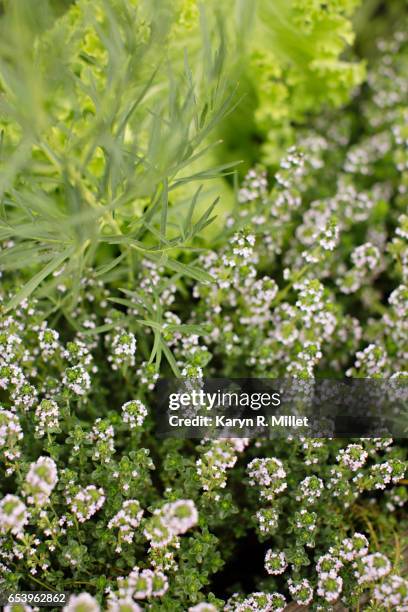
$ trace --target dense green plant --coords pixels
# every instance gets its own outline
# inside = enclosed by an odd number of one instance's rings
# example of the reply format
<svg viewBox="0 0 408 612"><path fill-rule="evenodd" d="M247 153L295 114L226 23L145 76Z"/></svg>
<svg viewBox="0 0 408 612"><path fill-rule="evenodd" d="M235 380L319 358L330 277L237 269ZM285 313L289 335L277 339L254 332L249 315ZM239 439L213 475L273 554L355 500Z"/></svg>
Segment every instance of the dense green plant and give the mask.
<svg viewBox="0 0 408 612"><path fill-rule="evenodd" d="M236 10L237 24L234 37L239 77L243 83L242 88L245 93L240 114L232 115L222 126L227 148L222 151L223 155L243 156L246 163L260 162L276 166L285 148L296 139L296 127L311 111L316 112L319 108L336 107L346 102L353 88L362 81L364 74L364 63L344 59L344 53L355 40L350 17L360 1L346 0L330 2L305 2L301 0L277 1L260 0L256 3L249 1L239 3L240 10Z"/></svg>
<svg viewBox="0 0 408 612"><path fill-rule="evenodd" d="M403 28L379 42L365 83L346 107L309 116L304 114L327 101L340 105L362 75L360 66L336 61L346 39L352 40L348 18L355 3L276 3L278 23L262 18L274 41L256 34L252 44L278 65L285 93L282 142L296 138L275 171L258 164L233 185L231 208L207 207L204 181L230 170L229 161L214 167L211 138L247 117L233 85L237 68L224 46L241 32L233 20L213 19L211 10L201 13L202 44L198 42L199 11L193 2L147 4L125 0L110 2L79 0L60 19L20 2L8 5L0 39L3 138L1 155L0 256L0 586L2 590L62 590L74 593L65 609L71 612L146 610L170 612L240 612L282 610L290 600L314 610L329 610L340 599L351 609L404 610L408 604L408 585L404 572L407 447L403 439L227 439L198 441L156 438L157 414L153 389L160 374L200 379L204 376L406 378L408 346L407 79L408 47ZM281 102L264 91L251 112L271 118ZM243 131L239 147L248 164L254 151ZM247 76L261 92L269 68ZM262 138L268 149L279 131L265 126ZM258 55L243 49L242 70ZM292 19L304 36L292 48L293 30ZM241 2L242 26L262 29L261 23L249 25ZM217 211L220 215L211 234L204 233ZM10 52L19 32L19 53ZM259 15L273 5L260 1Z"/></svg>
<svg viewBox="0 0 408 612"><path fill-rule="evenodd" d="M5 270L20 268L21 264L42 266L9 305L15 305L65 262L63 276L76 277L76 289L57 307L73 309L81 278L94 264L103 263L105 252L109 271L125 259L131 278L134 262L142 254L161 256L167 267L203 279L201 272L171 259L174 249L199 232L210 220L212 207L193 220L194 208L199 197L199 189L188 199L179 192L188 182L209 179L220 170L202 166L200 171L191 173L191 164L203 155L210 145L208 135L231 108L231 94L226 92L223 83L223 39L211 46L204 13L201 20L202 52L194 76L189 67L187 53L182 70L174 71L166 52L169 43L183 28L183 14L162 2L155 8L148 3L117 1L112 6L102 0L98 3L83 1L75 4L63 17L54 22L31 23L41 17L29 3L12 3L2 22L1 64L2 110L1 239L13 239L15 244L3 257L2 264ZM183 222L169 229L168 209L173 200L191 212L183 214ZM118 256L113 263L110 256L115 250L109 245L117 245ZM44 288L52 298L52 282Z"/></svg>
<svg viewBox="0 0 408 612"><path fill-rule="evenodd" d="M251 137L237 129L237 122L250 127L258 118L264 135L272 131L275 138L317 105L344 102L351 89L362 77L361 66L337 60L352 35L348 18L354 4L348 2L302 7L302 3L281 3L269 14L270 4L262 1L253 28L247 16L252 10L251 3L242 3L236 6L236 19L228 20L228 43L221 31L210 36L215 24L206 25L206 17L192 0L153 3L119 0L111 3L82 1L74 4L63 16L53 21L51 16L28 2L7 3L2 23L0 81L3 92L1 118L2 125L1 238L16 241L3 265L14 269L22 263L43 264L42 269L12 302L13 306L66 260L65 275L81 277L82 271L112 254L111 245L118 245L118 254L128 261L131 275L134 261L148 251L167 254L166 266L180 269L181 263L174 263L175 248L187 243L206 226L214 210L208 205L197 214L193 214L200 206L199 182L217 175L229 163L216 163L209 138L216 127L243 94L240 110L218 128L231 146L231 137L249 143ZM229 74L222 70L226 45L229 49ZM249 105L257 109L253 118L242 116L242 110ZM234 93L234 79L244 79L244 90ZM237 152L249 162L252 155L240 148ZM76 291L62 306L75 304ZM196 277L200 272L185 268L183 272ZM231 2L223 8L228 15L233 7ZM227 155L224 146L218 154Z"/></svg>

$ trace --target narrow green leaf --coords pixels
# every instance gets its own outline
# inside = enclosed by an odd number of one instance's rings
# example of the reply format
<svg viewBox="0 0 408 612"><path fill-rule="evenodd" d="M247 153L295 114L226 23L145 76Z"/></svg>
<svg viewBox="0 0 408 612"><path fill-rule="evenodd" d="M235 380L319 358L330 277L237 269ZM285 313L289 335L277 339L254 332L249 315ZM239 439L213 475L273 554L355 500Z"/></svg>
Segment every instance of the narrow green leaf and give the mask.
<svg viewBox="0 0 408 612"><path fill-rule="evenodd" d="M161 243L166 241L167 213L168 215L168 182L166 178L163 182L162 201L162 207L161 218L160 229L162 238L161 239Z"/></svg>
<svg viewBox="0 0 408 612"><path fill-rule="evenodd" d="M127 323L128 319L125 317L116 320L110 323L105 324L98 327L88 329L88 328L81 330L81 333L85 335L93 335L109 331L119 326Z"/></svg>
<svg viewBox="0 0 408 612"><path fill-rule="evenodd" d="M200 282L207 283L213 282L214 280L212 276L206 272L197 268L192 265L182 263L177 260L169 258L163 258L159 260L158 258L154 257L149 253L146 257L176 272L180 272L186 276L190 277Z"/></svg>
<svg viewBox="0 0 408 612"><path fill-rule="evenodd" d="M197 202L203 187L201 184L196 191L191 201L187 215L184 224L183 229L185 234L189 234L192 223L192 219Z"/></svg>
<svg viewBox="0 0 408 612"><path fill-rule="evenodd" d="M165 356L173 372L177 378L180 378L180 372L175 359L171 351L166 344L162 338L161 339L161 345Z"/></svg>
<svg viewBox="0 0 408 612"><path fill-rule="evenodd" d="M106 264L102 265L96 269L95 274L96 278L97 277L104 275L116 267L123 260L126 255L127 254L123 253L117 257L110 262Z"/></svg>
<svg viewBox="0 0 408 612"><path fill-rule="evenodd" d="M33 291L37 288L44 279L53 272L68 258L74 253L74 247L69 247L64 252L57 255L39 272L35 275L23 286L21 290L16 293L6 306L6 311L13 309L25 299L29 297Z"/></svg>
<svg viewBox="0 0 408 612"><path fill-rule="evenodd" d="M197 234L214 220L217 216L211 217L210 216L221 198L217 197L210 206L200 218L194 225L191 232L195 235Z"/></svg>

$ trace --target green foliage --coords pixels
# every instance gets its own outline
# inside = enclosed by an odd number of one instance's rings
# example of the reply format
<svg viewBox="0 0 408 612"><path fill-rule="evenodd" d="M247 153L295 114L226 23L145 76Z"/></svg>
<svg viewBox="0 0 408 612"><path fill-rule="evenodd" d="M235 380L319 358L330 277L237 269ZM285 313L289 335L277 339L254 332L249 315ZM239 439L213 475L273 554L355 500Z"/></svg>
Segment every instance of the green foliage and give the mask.
<svg viewBox="0 0 408 612"><path fill-rule="evenodd" d="M242 150L242 140L248 146L252 139L256 144L243 154L239 153L248 163L248 152L251 156L250 163L262 161L269 165L276 165L285 148L293 144L296 137L294 128L311 113L330 106L339 106L347 101L351 92L364 78L364 64L357 61L346 61L343 56L354 40L351 17L359 2L346 0L333 2L282 0L275 1L259 0L255 5L250 1L237 3L237 25L235 43L237 58L237 69L243 82L242 88L248 99L242 103L246 114L232 116L228 121L223 123L223 136L235 155ZM261 143L261 156L257 149L257 143Z"/></svg>
<svg viewBox="0 0 408 612"><path fill-rule="evenodd" d="M211 46L206 17L202 14L202 58L199 69L192 74L187 53L180 71L166 57L167 43L182 26L181 16L164 2L156 12L151 6L119 0L111 6L107 2L91 3L85 0L76 4L61 18L35 30L30 2L11 5L2 22L1 86L3 90L2 122L3 130L0 192L2 197L0 238L15 240L15 246L3 260L4 269L15 268L17 255L27 266L42 264L42 269L10 304L10 308L29 294L66 259L63 277L76 277L76 288L69 300L73 307L81 278L95 263L103 263L116 250L126 257L129 267L142 254L162 255L170 267L182 267L172 257L175 248L192 239L210 220L212 208L197 217L194 212L200 193L199 188L182 207L190 212L182 216L181 227L168 208L178 197L180 187L208 179L227 168L201 167L199 172L191 171L191 164L201 158L208 148L208 135L231 108L231 96L223 86L223 40L217 33L218 42ZM186 265L181 272L188 274L192 270ZM10 57L12 48L20 49Z"/></svg>
<svg viewBox="0 0 408 612"><path fill-rule="evenodd" d="M291 141L290 125L321 104L341 104L362 76L361 66L337 60L345 45L353 40L349 19L353 3L334 3L324 7L293 2L272 5L260 2L254 25L247 17L251 4L237 3L235 19L226 18L232 6L224 5L229 40L227 46L220 19L212 20L191 1L149 3L126 0L93 3L83 0L74 4L63 16L53 20L45 2L38 11L28 2L9 3L1 24L0 80L3 91L1 121L3 126L0 192L2 199L0 238L16 241L5 267L14 268L18 260L34 265L42 264L42 270L11 304L34 290L65 259L64 276L80 279L86 270L114 255L123 255L130 266L142 255L153 250L172 261L179 247L188 245L213 220L211 194L201 194L195 185L224 173L239 156L252 159L254 155L239 143L251 143L248 128L262 135L266 145L279 139L278 153L282 144ZM211 148L216 127L234 151L232 158L223 147L218 149L224 158L219 165ZM242 114L231 112L239 98L234 91L235 78L244 79L242 109L252 107L241 129ZM228 79L223 66L228 45ZM75 305L76 288L69 306Z"/></svg>
<svg viewBox="0 0 408 612"><path fill-rule="evenodd" d="M316 611L331 610L340 599L350 609L405 609L408 603L404 556L406 546L407 446L404 439L376 438L341 439L329 438L187 440L158 437L155 386L160 375L189 378L192 385L207 377L384 378L403 382L407 376L408 332L408 229L407 82L408 48L400 2L380 13L377 1L363 3L356 20L359 51L368 49L367 69L352 53L354 0L306 1L229 0L200 8L194 0L82 0L54 3L7 0L0 23L0 591L42 589L73 592L65 612L239 612L283 610L288 600ZM388 36L373 49L366 39L372 22ZM241 159L250 170L241 179L234 163Z"/></svg>

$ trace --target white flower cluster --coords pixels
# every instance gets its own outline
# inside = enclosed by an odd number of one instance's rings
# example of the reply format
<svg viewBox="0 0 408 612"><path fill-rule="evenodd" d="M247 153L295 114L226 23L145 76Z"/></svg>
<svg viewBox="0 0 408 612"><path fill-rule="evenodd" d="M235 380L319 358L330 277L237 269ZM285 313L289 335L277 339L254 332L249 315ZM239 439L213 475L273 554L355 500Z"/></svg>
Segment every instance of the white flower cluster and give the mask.
<svg viewBox="0 0 408 612"><path fill-rule="evenodd" d="M303 175L305 170L305 162L304 155L294 147L290 147L287 152L286 157L283 158L280 163L280 171L274 175L280 185L287 189L291 187L292 184L296 179L300 179Z"/></svg>
<svg viewBox="0 0 408 612"><path fill-rule="evenodd" d="M181 377L184 378L195 380L196 379L202 379L203 377L203 371L202 367L196 365L190 364L188 364L188 365L182 368L181 371Z"/></svg>
<svg viewBox="0 0 408 612"><path fill-rule="evenodd" d="M294 531L302 542L307 546L313 548L315 545L315 536L317 529L317 513L309 511L305 508L301 508L300 510L294 513L293 526L294 524Z"/></svg>
<svg viewBox="0 0 408 612"><path fill-rule="evenodd" d="M283 573L286 569L288 565L284 552L274 552L271 548L266 552L265 559L265 568L268 574L274 575L278 575Z"/></svg>
<svg viewBox="0 0 408 612"><path fill-rule="evenodd" d="M367 537L363 534L356 532L349 538L345 538L341 543L339 554L341 559L346 562L350 562L360 557L363 557L368 554L369 544Z"/></svg>
<svg viewBox="0 0 408 612"><path fill-rule="evenodd" d="M344 165L344 170L349 173L367 175L373 174L373 165L380 157L384 157L391 149L391 141L390 134L384 133L375 134L365 139L352 147L347 152L346 159Z"/></svg>
<svg viewBox="0 0 408 612"><path fill-rule="evenodd" d="M210 353L205 345L200 345L199 336L195 334L180 337L180 342L174 347L174 351L178 358L177 363L181 371L181 377L189 380L184 380L184 384L188 386L194 385L189 390L195 388L199 389L202 387L203 367L207 364L211 357Z"/></svg>
<svg viewBox="0 0 408 612"><path fill-rule="evenodd" d="M144 420L148 413L148 412L145 406L139 399L129 401L122 405L122 417L124 422L129 424L130 429L134 429L143 425Z"/></svg>
<svg viewBox="0 0 408 612"><path fill-rule="evenodd" d="M331 467L329 471L330 476L326 483L326 487L334 498L340 498L345 507L349 507L352 502L358 497L358 493L347 478L345 478L344 469L339 466Z"/></svg>
<svg viewBox="0 0 408 612"><path fill-rule="evenodd" d="M5 534L9 532L18 537L23 533L24 527L28 520L28 513L25 505L16 495L9 494L0 500L0 533Z"/></svg>
<svg viewBox="0 0 408 612"><path fill-rule="evenodd" d="M85 366L89 366L92 362L93 358L88 347L85 343L78 339L74 341L68 342L66 346L62 351L62 356L70 362L75 365L79 363Z"/></svg>
<svg viewBox="0 0 408 612"><path fill-rule="evenodd" d="M339 464L354 472L362 468L368 458L368 454L361 444L350 444L345 448L340 449L337 456L337 460Z"/></svg>
<svg viewBox="0 0 408 612"><path fill-rule="evenodd" d="M282 612L286 606L286 601L284 596L278 593L255 592L245 597L235 592L228 600L223 608L223 612Z"/></svg>
<svg viewBox="0 0 408 612"><path fill-rule="evenodd" d="M133 333L129 331L124 333L123 331L115 334L111 340L109 337L110 343L110 355L108 355L108 360L111 364L112 370L117 370L122 367L131 366L135 366L136 343L137 345L136 339Z"/></svg>
<svg viewBox="0 0 408 612"><path fill-rule="evenodd" d="M338 574L332 573L334 574L320 574L318 579L317 588L317 594L328 602L331 603L337 600L341 593L343 585L343 579Z"/></svg>
<svg viewBox="0 0 408 612"><path fill-rule="evenodd" d="M150 391L154 390L156 382L159 378L159 373L156 372L155 365L147 362L142 362L140 366L136 371L136 375L138 379L139 383L142 388L145 387Z"/></svg>
<svg viewBox="0 0 408 612"><path fill-rule="evenodd" d="M308 378L313 378L314 374L314 369L315 367L321 359L323 355L321 348L320 342L305 341L302 349L297 353L295 358L290 363L287 368L287 373L291 375L294 378L304 378L305 376ZM304 322L308 328L310 325L310 316L307 312ZM315 314L315 320L319 319Z"/></svg>
<svg viewBox="0 0 408 612"><path fill-rule="evenodd" d="M308 504L313 504L321 496L324 486L323 481L319 478L314 475L304 478L299 484L299 488L300 492L296 496L297 501L303 501Z"/></svg>
<svg viewBox="0 0 408 612"><path fill-rule="evenodd" d="M8 389L14 387L20 388L25 382L24 376L22 371L20 367L13 363L9 363L5 362L4 357L0 355L0 388L7 390Z"/></svg>
<svg viewBox="0 0 408 612"><path fill-rule="evenodd" d="M0 353L3 363L10 363L15 360L16 355L22 343L21 332L24 332L24 326L21 322L17 322L16 317L10 316L3 316L0 322Z"/></svg>
<svg viewBox="0 0 408 612"><path fill-rule="evenodd" d="M203 602L188 608L188 612L218 612L218 609L212 604Z"/></svg>
<svg viewBox="0 0 408 612"><path fill-rule="evenodd" d="M294 602L301 606L305 606L309 605L312 601L314 592L312 587L310 583L307 579L303 579L299 581L295 582L290 578L288 581L288 586L289 592Z"/></svg>
<svg viewBox="0 0 408 612"><path fill-rule="evenodd" d="M30 467L25 479L24 490L28 503L38 506L42 506L46 504L58 480L57 467L55 461L49 457L42 456L35 462L30 464Z"/></svg>
<svg viewBox="0 0 408 612"><path fill-rule="evenodd" d="M280 459L272 457L273 458L256 458L251 461L247 467L248 472L250 479L249 481L251 485L257 485L261 487L260 496L267 500L272 500L275 496L283 491L287 488L286 476L286 472Z"/></svg>
<svg viewBox="0 0 408 612"><path fill-rule="evenodd" d="M392 566L386 556L380 553L368 554L369 542L364 534L356 532L350 537L345 538L336 546L330 548L328 553L320 557L316 565L316 570L318 575L317 594L331 604L340 597L343 586L343 578L339 575L345 564L351 564L352 571L359 585L368 585L380 581L390 574ZM374 598L378 597L377 601L381 601L381 597L386 597L387 593L401 599L401 591L395 590L389 584L384 590L382 584L376 587L377 594ZM402 584L397 576L396 584Z"/></svg>
<svg viewBox="0 0 408 612"><path fill-rule="evenodd" d="M133 600L128 598L118 598L111 596L108 600L107 605L106 612L142 612L142 608Z"/></svg>
<svg viewBox="0 0 408 612"><path fill-rule="evenodd" d="M0 410L0 450L1 452L7 460L12 461L20 457L19 441L23 439L23 434L18 417L9 410Z"/></svg>
<svg viewBox="0 0 408 612"><path fill-rule="evenodd" d="M84 522L92 517L103 505L105 501L105 495L104 490L93 485L90 485L80 490L72 497L68 494L67 497L67 502L69 505L72 512L80 523Z"/></svg>
<svg viewBox="0 0 408 612"><path fill-rule="evenodd" d="M373 599L383 607L390 610L394 610L402 612L406 612L408 609L408 580L396 575L392 574L382 580L380 584L375 586L373 593Z"/></svg>
<svg viewBox="0 0 408 612"><path fill-rule="evenodd" d="M266 200L268 183L265 170L250 169L246 175L241 188L238 193L238 199L239 203L244 204L248 202L252 202L255 200L259 200L264 204Z"/></svg>
<svg viewBox="0 0 408 612"><path fill-rule="evenodd" d="M15 410L21 409L25 412L27 412L37 403L38 393L34 386L28 383L29 382L25 382L19 386L15 388L11 395L11 399L13 400Z"/></svg>
<svg viewBox="0 0 408 612"><path fill-rule="evenodd" d="M387 355L383 347L373 343L370 343L364 350L356 352L354 367L347 370L346 375L350 377L354 376L358 374L367 378L371 378L379 375L380 374L384 375L388 373L389 364Z"/></svg>
<svg viewBox="0 0 408 612"><path fill-rule="evenodd" d="M111 456L115 453L114 440L114 428L107 419L97 418L89 435L89 440L94 444L93 449L92 458L95 460L99 460L105 463L109 463L111 460Z"/></svg>
<svg viewBox="0 0 408 612"><path fill-rule="evenodd" d="M407 250L408 242L408 215L401 215L398 219L399 224L395 232L396 236L392 239L391 246L392 252L394 259L398 262L401 267L402 277L405 284L408 282L408 248Z"/></svg>
<svg viewBox="0 0 408 612"><path fill-rule="evenodd" d="M369 480L370 488L377 490L383 490L388 484L396 484L404 477L406 468L404 463L398 460L393 460L380 463L371 466L369 474ZM358 475L354 478L357 484L362 480Z"/></svg>
<svg viewBox="0 0 408 612"><path fill-rule="evenodd" d="M316 564L316 570L319 575L331 575L339 573L343 565L342 561L336 556L329 552L321 556L318 560Z"/></svg>
<svg viewBox="0 0 408 612"><path fill-rule="evenodd" d="M198 513L194 503L192 500L179 500L165 504L160 510L160 514L166 525L174 534L178 535L184 533L198 522Z"/></svg>
<svg viewBox="0 0 408 612"><path fill-rule="evenodd" d="M354 570L354 574L359 584L363 584L377 581L386 576L391 572L392 567L390 562L386 556L378 552L376 553L370 554L363 557L354 562L353 566Z"/></svg>
<svg viewBox="0 0 408 612"><path fill-rule="evenodd" d="M330 220L321 232L319 236L319 243L321 247L325 250L332 251L336 246L339 240L339 228L335 221Z"/></svg>
<svg viewBox="0 0 408 612"><path fill-rule="evenodd" d="M300 310L310 315L322 309L323 305L322 301L324 289L323 285L316 279L312 280L306 279L294 287L298 290L298 298L296 305Z"/></svg>
<svg viewBox="0 0 408 612"><path fill-rule="evenodd" d="M396 509L404 506L407 501L408 497L408 493L407 493L405 488L401 487L397 487L392 489L385 492L386 500L386 507L389 512L395 512Z"/></svg>
<svg viewBox="0 0 408 612"><path fill-rule="evenodd" d="M343 579L337 574L344 564L336 557L329 553L319 558L316 568L318 575L317 594L328 602L331 603L337 600L341 593L343 584Z"/></svg>
<svg viewBox="0 0 408 612"><path fill-rule="evenodd" d="M367 282L367 278L371 278L373 275L377 275L380 271L381 255L379 248L370 242L367 242L355 248L351 254L351 260L354 266L347 271L336 280L340 290L346 294L350 294L356 292L363 284Z"/></svg>
<svg viewBox="0 0 408 612"><path fill-rule="evenodd" d="M59 341L59 333L52 329L48 328L47 323L43 322L38 332L39 346L42 352L42 356L46 358L50 357L60 348Z"/></svg>
<svg viewBox="0 0 408 612"><path fill-rule="evenodd" d="M276 530L278 526L279 514L277 510L273 508L263 508L256 512L258 523L259 532L263 535L272 535Z"/></svg>
<svg viewBox="0 0 408 612"><path fill-rule="evenodd" d="M246 305L249 312L240 318L240 322L244 325L253 325L258 327L263 326L270 321L270 315L271 305L278 292L278 285L274 280L266 276L253 281L246 289L245 293Z"/></svg>
<svg viewBox="0 0 408 612"><path fill-rule="evenodd" d="M35 421L36 419L35 431L38 437L42 438L49 433L57 432L59 429L59 424L60 410L55 400L45 399L40 402L35 411Z"/></svg>
<svg viewBox="0 0 408 612"><path fill-rule="evenodd" d="M232 253L223 255L222 260L223 263L226 268L238 268L249 263L257 263L257 257L254 252L255 236L251 234L247 234L235 233L231 240Z"/></svg>
<svg viewBox="0 0 408 612"><path fill-rule="evenodd" d="M351 260L355 267L365 273L370 270L374 270L378 265L380 261L380 253L378 247L368 242L359 246L354 249L351 255Z"/></svg>
<svg viewBox="0 0 408 612"><path fill-rule="evenodd" d="M100 612L100 607L96 599L87 593L81 593L78 595L70 595L67 605L63 607L63 612Z"/></svg>
<svg viewBox="0 0 408 612"><path fill-rule="evenodd" d="M18 612L37 612L37 608L32 608L31 606L24 604L18 604ZM14 604L10 604L12 605L7 605L3 607L3 612L16 612L16 605ZM0 272L0 278L1 276L1 270Z"/></svg>
<svg viewBox="0 0 408 612"><path fill-rule="evenodd" d="M210 448L196 462L197 473L201 479L202 488L206 491L214 490L226 487L227 477L227 470L233 468L237 460L237 453L242 452L249 442L249 439L237 439L231 438L229 439L221 439L215 440L210 443Z"/></svg>
<svg viewBox="0 0 408 612"><path fill-rule="evenodd" d="M401 317L401 319L406 318L408 314L408 286L401 284L390 294L388 301L395 311L398 317Z"/></svg>
<svg viewBox="0 0 408 612"><path fill-rule="evenodd" d="M144 532L145 537L150 541L151 547L164 547L171 543L176 541L177 536L184 533L198 522L198 513L195 505L192 500L184 499L167 503L159 509L155 510L153 515L146 525Z"/></svg>
<svg viewBox="0 0 408 612"><path fill-rule="evenodd" d="M320 450L324 447L324 443L322 440L310 438L298 437L302 445L302 449L305 456L304 461L306 466L316 465L319 461L319 454Z"/></svg>
<svg viewBox="0 0 408 612"><path fill-rule="evenodd" d="M74 393L79 396L83 396L90 390L91 386L91 379L89 374L82 365L76 365L65 370L62 383L70 390Z"/></svg>
<svg viewBox="0 0 408 612"><path fill-rule="evenodd" d="M326 204L319 201L314 201L303 215L303 220L302 224L297 226L295 234L301 245L310 247L302 252L302 256L306 262L314 264L322 262L328 257L325 251L333 251L339 242L340 226L336 216L332 214L332 208Z"/></svg>
<svg viewBox="0 0 408 612"><path fill-rule="evenodd" d="M110 603L119 600L145 599L156 597L162 597L168 589L168 579L161 571L157 570L144 569L142 570L138 567L134 567L127 577L119 577L117 580L118 590L118 594L111 594L109 598Z"/></svg>
<svg viewBox="0 0 408 612"><path fill-rule="evenodd" d="M159 285L162 284L160 288L160 297L162 305L171 305L174 301L174 295L176 291L176 285L173 283L169 284L167 283L163 284L162 281L164 274L164 268L152 261L145 259L141 263L141 268L138 280L140 289L148 295L146 296L151 296L154 291L158 292ZM138 314L135 310L133 314Z"/></svg>
<svg viewBox="0 0 408 612"><path fill-rule="evenodd" d="M123 503L121 510L108 522L108 529L112 529L116 528L119 529L119 541L115 552L122 552L121 542L131 543L134 535L134 531L139 525L144 512L141 508L138 500L128 500Z"/></svg>

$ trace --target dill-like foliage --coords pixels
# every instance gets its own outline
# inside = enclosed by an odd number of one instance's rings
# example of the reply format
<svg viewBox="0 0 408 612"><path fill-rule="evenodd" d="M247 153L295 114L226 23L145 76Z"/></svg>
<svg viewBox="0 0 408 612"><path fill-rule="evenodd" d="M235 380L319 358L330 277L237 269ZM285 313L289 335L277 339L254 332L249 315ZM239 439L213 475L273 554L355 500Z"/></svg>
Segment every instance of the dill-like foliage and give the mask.
<svg viewBox="0 0 408 612"><path fill-rule="evenodd" d="M83 0L74 5L61 17L52 16L45 2L39 6L27 1L7 4L1 24L0 69L2 139L0 169L0 240L12 241L0 257L2 270L22 270L22 287L6 305L10 310L40 287L39 296L46 296L57 304L53 291L56 281L53 273L58 272L58 282L69 278L72 289L58 304L58 308L69 310L75 305L82 277L95 268L98 276L115 271L117 278L133 279L133 269L141 257L159 258L168 269L204 281L209 277L192 265L185 265L173 257L176 250L187 245L211 221L214 204L195 214L202 182L220 174L230 166L210 167L203 164L197 172L197 161L207 153L215 127L232 108L234 94L224 75L225 43L221 20L207 18L204 12L199 15L201 38L194 51L194 69L190 68L187 47L175 53L169 49L185 26L171 2L136 3L126 0L88 2ZM195 182L187 201L184 194L175 216L171 206L180 199L180 188Z"/></svg>

